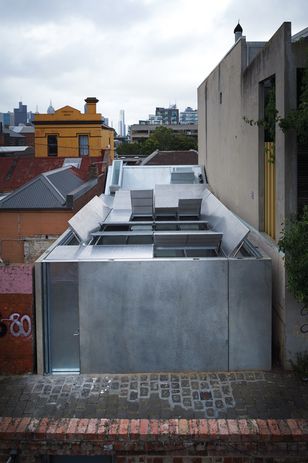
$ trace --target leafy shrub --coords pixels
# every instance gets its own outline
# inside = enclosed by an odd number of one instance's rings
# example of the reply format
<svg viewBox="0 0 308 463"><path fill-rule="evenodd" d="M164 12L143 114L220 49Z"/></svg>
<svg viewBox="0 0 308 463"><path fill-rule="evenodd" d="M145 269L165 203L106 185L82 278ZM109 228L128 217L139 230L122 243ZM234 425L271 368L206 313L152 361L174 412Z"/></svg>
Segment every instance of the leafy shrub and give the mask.
<svg viewBox="0 0 308 463"><path fill-rule="evenodd" d="M280 249L285 253L285 266L287 271L288 281L288 287L298 302L302 303L306 306L308 306L308 207L304 206L303 215L298 219L292 219L287 222L283 231L283 235L278 244Z"/></svg>

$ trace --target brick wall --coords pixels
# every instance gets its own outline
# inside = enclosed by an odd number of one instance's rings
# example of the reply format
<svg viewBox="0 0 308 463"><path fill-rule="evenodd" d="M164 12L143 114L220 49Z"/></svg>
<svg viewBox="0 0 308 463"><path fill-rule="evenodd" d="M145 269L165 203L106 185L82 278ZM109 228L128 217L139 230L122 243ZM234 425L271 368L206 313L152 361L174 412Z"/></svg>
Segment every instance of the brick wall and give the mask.
<svg viewBox="0 0 308 463"><path fill-rule="evenodd" d="M24 240L24 261L26 264L30 264L36 261L54 242L59 236L52 236L48 235L42 236L41 235L36 237L26 238Z"/></svg>
<svg viewBox="0 0 308 463"><path fill-rule="evenodd" d="M308 461L308 420L253 420L196 419L188 420L182 419L160 420L134 419L130 420L84 419L15 418L3 417L0 421L0 463L5 462L11 449L16 449L20 457L20 462L30 463L40 461L40 455L114 455L118 463L239 463L249 462L270 463L275 462L288 463Z"/></svg>
<svg viewBox="0 0 308 463"><path fill-rule="evenodd" d="M33 332L33 308L32 285L32 265L11 265L9 266L0 266L0 374L21 374L33 371L33 341L34 337Z"/></svg>
<svg viewBox="0 0 308 463"><path fill-rule="evenodd" d="M19 211L10 211L2 210L0 213L0 256L4 262L9 264L26 263L30 261L31 257L31 249L29 255L29 250L25 244L39 237L43 237L47 240L45 250L49 243L49 237L59 237L67 228L67 223L74 213L68 210L59 210ZM36 253L33 257L32 264L37 256Z"/></svg>

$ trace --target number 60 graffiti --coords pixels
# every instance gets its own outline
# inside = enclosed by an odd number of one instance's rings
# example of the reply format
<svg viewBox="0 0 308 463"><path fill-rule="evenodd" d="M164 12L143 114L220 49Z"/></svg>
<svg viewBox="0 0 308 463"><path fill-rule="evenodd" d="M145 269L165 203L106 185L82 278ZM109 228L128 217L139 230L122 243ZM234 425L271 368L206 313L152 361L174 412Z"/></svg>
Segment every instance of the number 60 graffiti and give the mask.
<svg viewBox="0 0 308 463"><path fill-rule="evenodd" d="M30 316L26 315L20 316L20 313L13 313L7 318L0 319L0 338L6 335L8 329L4 321L10 322L9 330L11 335L15 337L21 336L26 337L30 336L32 329L31 320Z"/></svg>

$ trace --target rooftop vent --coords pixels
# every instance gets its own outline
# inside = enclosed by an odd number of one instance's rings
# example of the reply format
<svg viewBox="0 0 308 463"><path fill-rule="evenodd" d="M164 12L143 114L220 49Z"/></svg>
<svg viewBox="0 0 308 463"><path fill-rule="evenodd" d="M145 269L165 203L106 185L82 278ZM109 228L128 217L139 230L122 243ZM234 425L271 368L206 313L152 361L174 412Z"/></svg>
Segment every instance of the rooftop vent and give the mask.
<svg viewBox="0 0 308 463"><path fill-rule="evenodd" d="M238 20L238 23L234 30L235 38L235 42L237 42L242 36L243 29L242 28Z"/></svg>
<svg viewBox="0 0 308 463"><path fill-rule="evenodd" d="M180 167L176 167L172 169L171 174L171 183L174 184L190 184L194 183L195 179L195 175L193 170L192 168Z"/></svg>

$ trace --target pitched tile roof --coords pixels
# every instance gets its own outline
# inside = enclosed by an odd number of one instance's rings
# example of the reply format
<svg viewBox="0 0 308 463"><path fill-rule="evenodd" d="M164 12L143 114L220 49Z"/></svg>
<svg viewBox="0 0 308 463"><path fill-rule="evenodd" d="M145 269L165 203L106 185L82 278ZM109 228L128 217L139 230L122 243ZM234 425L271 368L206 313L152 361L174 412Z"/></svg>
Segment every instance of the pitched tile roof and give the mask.
<svg viewBox="0 0 308 463"><path fill-rule="evenodd" d="M198 155L197 151L193 150L181 151L162 151L156 150L142 161L141 165L198 165Z"/></svg>

